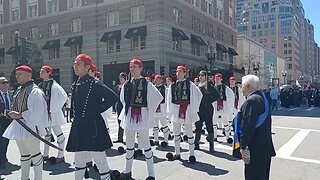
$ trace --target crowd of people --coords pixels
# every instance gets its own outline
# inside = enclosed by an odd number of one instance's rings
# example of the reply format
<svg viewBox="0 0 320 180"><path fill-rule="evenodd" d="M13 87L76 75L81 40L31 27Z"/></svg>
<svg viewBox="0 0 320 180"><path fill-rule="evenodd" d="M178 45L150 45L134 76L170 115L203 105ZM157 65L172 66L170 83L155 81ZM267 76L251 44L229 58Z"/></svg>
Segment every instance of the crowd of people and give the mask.
<svg viewBox="0 0 320 180"><path fill-rule="evenodd" d="M219 73L214 74L214 82L209 82L208 73L204 70L200 71L196 80L192 82L186 76L188 68L182 65L176 67L176 79L174 80L170 77L164 79L160 74L150 77L142 77L143 62L138 59L132 59L129 64L129 75L123 72L119 74L119 85L113 90L108 87L99 79L100 75L91 57L85 54L80 54L75 58L73 69L78 78L71 86L71 92L69 97L62 87L51 77L52 67L45 65L40 70L41 83L36 85L32 79L33 69L28 66L20 66L16 68L16 77L20 86L10 98L8 94L9 81L4 77L0 77L0 88L1 94L0 109L1 141L0 158L1 168L5 168L7 148L9 140L16 140L20 154L21 170L21 180L30 179L29 172L32 164L36 180L42 180L43 163L60 164L65 161L64 150L74 153L75 179L79 180L87 176L87 169L94 164L102 179L131 179L133 162L136 150L135 143L138 142L138 149L142 150L146 160L148 176L147 180L155 179L156 175L154 168L153 153L152 146L161 146L168 149L171 132L167 123L173 122L173 130L174 152L168 152L165 157L170 161L181 160L180 144L183 139L189 144L189 163L193 164L197 162L195 151L200 149L200 142L204 123L207 131L206 139L209 144L209 152L214 153L214 141L218 138L217 131L221 129L228 143L233 143L234 149L239 151L239 157L245 161L245 179L268 179L271 159L275 154L271 136L271 119L270 106L265 96L259 89L259 78L254 75L243 76L241 88L237 83L236 77L229 77L227 84L223 83L223 76ZM122 143L126 145L126 149L121 150L126 153L124 161L124 169L121 173L110 169L105 153L114 143ZM108 123L113 107L116 109L119 127L117 140L112 142L109 133ZM73 119L67 143L60 127ZM58 155L50 157L49 153L49 147L57 149ZM69 118L65 118L61 108L66 104ZM160 143L158 132L162 132L164 140ZM40 141L45 143L43 154L40 148ZM232 126L234 130L234 139L230 138ZM276 92L270 91L271 98L276 97ZM149 137L149 129L152 129L153 137ZM56 138L57 146L53 143ZM263 139L264 143L259 142Z"/></svg>

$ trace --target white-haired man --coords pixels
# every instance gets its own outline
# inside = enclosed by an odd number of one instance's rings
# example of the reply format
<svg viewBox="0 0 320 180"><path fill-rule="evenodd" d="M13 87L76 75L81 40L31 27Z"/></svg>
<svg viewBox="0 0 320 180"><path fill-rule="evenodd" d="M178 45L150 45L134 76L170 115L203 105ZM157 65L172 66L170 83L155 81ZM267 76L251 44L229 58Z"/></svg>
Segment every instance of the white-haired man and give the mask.
<svg viewBox="0 0 320 180"><path fill-rule="evenodd" d="M242 78L242 92L247 98L241 107L239 112L234 121L235 127L235 142L234 147L240 147L241 156L245 163L245 180L258 179L269 179L269 174L271 161L271 157L275 156L275 152L272 140L271 131L271 119L270 106L268 101L263 93L259 89L259 78L254 75L247 75ZM239 141L238 143L237 138Z"/></svg>

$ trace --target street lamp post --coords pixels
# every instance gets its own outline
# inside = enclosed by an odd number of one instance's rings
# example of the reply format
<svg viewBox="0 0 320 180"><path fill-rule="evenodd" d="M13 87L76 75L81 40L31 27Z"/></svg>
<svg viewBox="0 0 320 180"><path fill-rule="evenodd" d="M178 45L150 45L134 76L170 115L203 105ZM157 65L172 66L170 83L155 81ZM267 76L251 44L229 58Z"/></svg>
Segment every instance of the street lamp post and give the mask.
<svg viewBox="0 0 320 180"><path fill-rule="evenodd" d="M286 84L286 79L285 79L287 75L287 71L282 71L282 75L284 80L284 84Z"/></svg>

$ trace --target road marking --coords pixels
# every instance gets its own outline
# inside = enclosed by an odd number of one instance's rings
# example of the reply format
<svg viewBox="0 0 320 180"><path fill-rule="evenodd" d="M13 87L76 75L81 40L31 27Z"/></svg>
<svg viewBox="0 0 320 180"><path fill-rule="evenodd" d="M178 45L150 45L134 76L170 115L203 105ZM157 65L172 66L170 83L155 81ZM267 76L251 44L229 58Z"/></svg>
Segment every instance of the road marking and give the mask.
<svg viewBox="0 0 320 180"><path fill-rule="evenodd" d="M320 132L320 130L314 129L304 129L300 128L288 127L274 126L272 126L273 128L280 129L296 130L300 131L298 130L306 130L316 132Z"/></svg>
<svg viewBox="0 0 320 180"><path fill-rule="evenodd" d="M289 109L291 111L295 110L300 108L301 107L298 107Z"/></svg>
<svg viewBox="0 0 320 180"><path fill-rule="evenodd" d="M294 136L285 144L281 147L279 149L276 154L277 154L277 157L290 157L291 155L295 150L301 143L310 132L310 130L301 129L298 133Z"/></svg>
<svg viewBox="0 0 320 180"><path fill-rule="evenodd" d="M306 109L306 111L313 111L311 110L315 109L315 107L311 107L311 108Z"/></svg>
<svg viewBox="0 0 320 180"><path fill-rule="evenodd" d="M288 157L280 157L276 156L279 158L290 160L292 160L296 161L309 163L320 164L320 161L318 160L303 158L290 156Z"/></svg>

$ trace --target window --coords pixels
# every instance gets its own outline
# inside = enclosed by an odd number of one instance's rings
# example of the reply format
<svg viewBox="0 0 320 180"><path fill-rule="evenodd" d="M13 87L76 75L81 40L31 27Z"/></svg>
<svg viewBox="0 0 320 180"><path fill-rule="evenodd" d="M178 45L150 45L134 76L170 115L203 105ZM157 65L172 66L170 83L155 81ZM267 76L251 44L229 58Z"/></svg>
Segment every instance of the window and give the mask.
<svg viewBox="0 0 320 180"><path fill-rule="evenodd" d="M0 57L0 64L4 64L4 54L1 54Z"/></svg>
<svg viewBox="0 0 320 180"><path fill-rule="evenodd" d="M271 48L274 49L276 48L276 45L274 44L272 44Z"/></svg>
<svg viewBox="0 0 320 180"><path fill-rule="evenodd" d="M258 22L258 17L253 17L252 20L254 22Z"/></svg>
<svg viewBox="0 0 320 180"><path fill-rule="evenodd" d="M58 11L58 0L48 0L48 13L53 13Z"/></svg>
<svg viewBox="0 0 320 180"><path fill-rule="evenodd" d="M182 24L182 11L180 9L174 8L173 7L174 20L176 24Z"/></svg>
<svg viewBox="0 0 320 180"><path fill-rule="evenodd" d="M205 0L205 9L206 13L210 14L211 16L212 14L212 0Z"/></svg>
<svg viewBox="0 0 320 180"><path fill-rule="evenodd" d="M271 12L276 12L276 8L271 8Z"/></svg>
<svg viewBox="0 0 320 180"><path fill-rule="evenodd" d="M11 18L12 22L19 21L20 19L20 9L14 9L13 11L12 9L11 16L12 14Z"/></svg>
<svg viewBox="0 0 320 180"><path fill-rule="evenodd" d="M38 34L38 27L31 27L29 32L30 38L31 39L38 39L39 35Z"/></svg>
<svg viewBox="0 0 320 180"><path fill-rule="evenodd" d="M182 42L181 38L175 37L173 37L173 50L175 50L181 52L182 50Z"/></svg>
<svg viewBox="0 0 320 180"><path fill-rule="evenodd" d="M288 69L292 69L292 64L288 64Z"/></svg>
<svg viewBox="0 0 320 180"><path fill-rule="evenodd" d="M264 23L264 28L269 28L269 23Z"/></svg>
<svg viewBox="0 0 320 180"><path fill-rule="evenodd" d="M81 30L81 19L79 18L74 18L76 19L72 19L71 26L71 32L80 32Z"/></svg>
<svg viewBox="0 0 320 180"><path fill-rule="evenodd" d="M80 44L73 44L75 45L71 45L70 48L70 53L71 57L75 57L81 53L82 51L82 45Z"/></svg>
<svg viewBox="0 0 320 180"><path fill-rule="evenodd" d="M275 26L275 22L271 22L270 25L271 28L274 28Z"/></svg>
<svg viewBox="0 0 320 180"><path fill-rule="evenodd" d="M81 6L81 1L79 0L69 0L69 9L76 8Z"/></svg>
<svg viewBox="0 0 320 180"><path fill-rule="evenodd" d="M287 54L287 50L284 50L284 54Z"/></svg>
<svg viewBox="0 0 320 180"><path fill-rule="evenodd" d="M281 21L280 24L281 27L286 26L291 26L291 20L283 20L285 21Z"/></svg>
<svg viewBox="0 0 320 180"><path fill-rule="evenodd" d="M0 34L0 45L3 45L4 43L4 34Z"/></svg>
<svg viewBox="0 0 320 180"><path fill-rule="evenodd" d="M290 34L291 32L291 28L281 28L281 34Z"/></svg>
<svg viewBox="0 0 320 180"><path fill-rule="evenodd" d="M258 31L258 36L263 36L263 31Z"/></svg>
<svg viewBox="0 0 320 180"><path fill-rule="evenodd" d="M262 29L262 24L258 24L258 29Z"/></svg>
<svg viewBox="0 0 320 180"><path fill-rule="evenodd" d="M261 21L266 21L266 16L262 16L261 19Z"/></svg>
<svg viewBox="0 0 320 180"><path fill-rule="evenodd" d="M270 15L269 14L268 20L275 20L276 19L276 15L274 14Z"/></svg>
<svg viewBox="0 0 320 180"><path fill-rule="evenodd" d="M120 52L120 39L113 39L109 40L106 42L107 48L107 54L115 52Z"/></svg>
<svg viewBox="0 0 320 180"><path fill-rule="evenodd" d="M252 33L252 37L256 37L257 36L256 31L253 31Z"/></svg>
<svg viewBox="0 0 320 180"><path fill-rule="evenodd" d="M145 10L144 6L139 6L135 7L132 7L131 10L131 22L144 21L145 19Z"/></svg>
<svg viewBox="0 0 320 180"><path fill-rule="evenodd" d="M288 50L288 54L292 54L292 50Z"/></svg>
<svg viewBox="0 0 320 180"><path fill-rule="evenodd" d="M0 16L0 24L4 24L3 13L1 11Z"/></svg>
<svg viewBox="0 0 320 180"><path fill-rule="evenodd" d="M28 17L30 18L38 16L38 5L33 3L34 4L29 4L28 11Z"/></svg>
<svg viewBox="0 0 320 180"><path fill-rule="evenodd" d="M264 36L268 36L269 34L269 30L265 30L264 32Z"/></svg>
<svg viewBox="0 0 320 180"><path fill-rule="evenodd" d="M284 47L287 47L287 43L284 43Z"/></svg>
<svg viewBox="0 0 320 180"><path fill-rule="evenodd" d="M271 29L270 34L271 35L275 35L275 29Z"/></svg>
<svg viewBox="0 0 320 180"><path fill-rule="evenodd" d="M58 34L58 23L52 23L50 24L49 25L49 30L48 28L49 34L48 32L49 36L54 36Z"/></svg>
<svg viewBox="0 0 320 180"><path fill-rule="evenodd" d="M266 2L262 3L262 12L265 13L269 13L269 2Z"/></svg>
<svg viewBox="0 0 320 180"><path fill-rule="evenodd" d="M107 13L107 27L116 26L114 25L119 25L119 11L115 11Z"/></svg>
<svg viewBox="0 0 320 180"><path fill-rule="evenodd" d="M144 36L134 36L136 37L132 37L130 38L131 46L131 51L133 51L139 49L145 49L146 47L146 37Z"/></svg>
<svg viewBox="0 0 320 180"><path fill-rule="evenodd" d="M198 7L202 7L200 6L201 4L200 5L201 1L200 3L201 0L192 0L191 2L193 6Z"/></svg>
<svg viewBox="0 0 320 180"><path fill-rule="evenodd" d="M200 26L201 28L200 23L200 19L194 16L192 16L192 29L197 32L201 32Z"/></svg>
<svg viewBox="0 0 320 180"><path fill-rule="evenodd" d="M60 48L50 48L49 51L49 58L50 60L53 59L61 57L60 56Z"/></svg>
<svg viewBox="0 0 320 180"><path fill-rule="evenodd" d="M217 0L217 18L222 21L223 21L223 15L224 11L223 8L223 0Z"/></svg>
<svg viewBox="0 0 320 180"><path fill-rule="evenodd" d="M253 24L252 27L253 30L257 29L257 28L256 24Z"/></svg>
<svg viewBox="0 0 320 180"><path fill-rule="evenodd" d="M200 56L200 44L198 43L194 43L190 44L192 45L191 49L192 47L191 52L192 54L198 56Z"/></svg>

